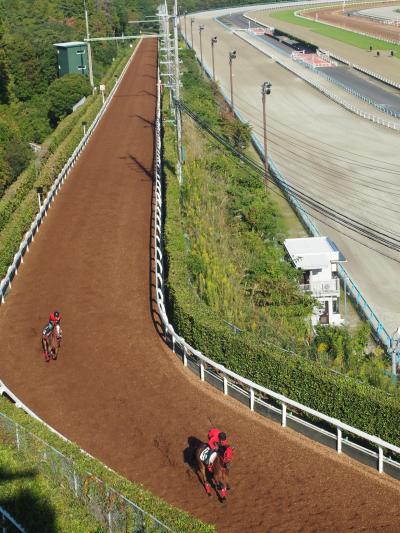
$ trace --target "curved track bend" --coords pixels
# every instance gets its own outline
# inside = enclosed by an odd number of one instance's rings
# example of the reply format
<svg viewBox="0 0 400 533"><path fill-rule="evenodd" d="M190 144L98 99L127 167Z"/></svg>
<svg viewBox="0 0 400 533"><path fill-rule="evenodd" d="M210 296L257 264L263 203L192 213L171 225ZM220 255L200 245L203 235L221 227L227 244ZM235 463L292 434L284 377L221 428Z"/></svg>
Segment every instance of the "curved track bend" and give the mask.
<svg viewBox="0 0 400 533"><path fill-rule="evenodd" d="M13 288L0 313L1 379L35 412L63 434L128 478L142 483L157 495L228 532L303 531L400 529L400 492L395 483L290 431L252 414L233 400L226 400L207 385L202 385L181 366L159 337L153 321L151 291L151 228L153 129L156 99L156 41L145 40L141 45L108 111L63 187L13 284ZM226 504L220 505L215 497L208 499L184 459L189 437L204 438L211 423L224 428L235 446L236 455L231 477L232 489ZM58 361L45 364L39 348L41 328L54 306L62 310L65 338Z"/></svg>

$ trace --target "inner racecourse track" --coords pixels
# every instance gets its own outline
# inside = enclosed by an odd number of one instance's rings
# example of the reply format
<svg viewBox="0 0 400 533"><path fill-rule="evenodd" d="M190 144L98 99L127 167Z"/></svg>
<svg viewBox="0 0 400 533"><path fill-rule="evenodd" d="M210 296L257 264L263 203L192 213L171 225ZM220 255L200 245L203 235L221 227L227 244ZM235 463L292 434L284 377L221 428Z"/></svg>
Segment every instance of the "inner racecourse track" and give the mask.
<svg viewBox="0 0 400 533"><path fill-rule="evenodd" d="M127 478L141 483L155 494L206 521L217 524L219 531L232 532L367 530L400 531L400 488L397 483L291 431L249 412L232 399L227 400L184 368L163 341L153 300L151 226L157 42L144 39L109 109L63 187L20 270L5 304L0 308L1 378L31 409L60 432ZM215 496L208 498L188 463L188 440L192 437L204 439L210 426L214 424L225 430L236 450L231 477L232 489L225 504L220 504ZM63 318L64 339L58 361L45 363L40 348L41 329L53 308L60 308Z"/></svg>

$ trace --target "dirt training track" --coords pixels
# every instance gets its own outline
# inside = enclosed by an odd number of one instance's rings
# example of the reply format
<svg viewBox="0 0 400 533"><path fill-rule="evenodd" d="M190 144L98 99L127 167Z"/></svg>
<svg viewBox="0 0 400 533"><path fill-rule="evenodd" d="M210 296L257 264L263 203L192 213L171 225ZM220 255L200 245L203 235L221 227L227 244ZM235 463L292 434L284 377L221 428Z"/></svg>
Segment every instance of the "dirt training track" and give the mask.
<svg viewBox="0 0 400 533"><path fill-rule="evenodd" d="M400 527L400 496L397 484L328 450L249 412L233 400L227 401L210 387L202 385L183 368L158 335L153 320L151 293L151 222L153 135L156 83L156 41L144 40L110 108L66 182L20 271L5 305L0 308L1 378L18 396L46 421L82 447L130 479L141 482L157 495L207 521L217 524L220 531L231 532L366 530L398 531ZM208 499L184 458L189 437L204 439L211 424L216 424L227 432L235 448L229 499L223 506L215 497ZM41 328L53 308L60 308L63 318L64 341L58 362L45 363L39 348Z"/></svg>

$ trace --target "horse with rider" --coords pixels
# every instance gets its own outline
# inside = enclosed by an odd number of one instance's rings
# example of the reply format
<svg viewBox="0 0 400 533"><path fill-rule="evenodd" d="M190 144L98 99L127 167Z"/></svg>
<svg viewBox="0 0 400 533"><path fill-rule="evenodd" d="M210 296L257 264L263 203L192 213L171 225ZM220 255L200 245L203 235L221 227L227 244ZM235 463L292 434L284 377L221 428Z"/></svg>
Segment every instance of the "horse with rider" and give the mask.
<svg viewBox="0 0 400 533"><path fill-rule="evenodd" d="M208 495L211 496L211 481L215 489L220 500L224 502L227 492L230 488L229 483L229 471L233 456L233 448L228 444L227 437L225 433L216 428L212 428L208 434L208 444L203 443L196 449L195 454L197 465L197 471L201 481Z"/></svg>
<svg viewBox="0 0 400 533"><path fill-rule="evenodd" d="M59 349L61 344L62 335L61 324L61 315L59 311L55 311L50 314L49 321L43 329L42 332L42 345L44 357L46 362L49 362L51 358L55 360L57 358Z"/></svg>

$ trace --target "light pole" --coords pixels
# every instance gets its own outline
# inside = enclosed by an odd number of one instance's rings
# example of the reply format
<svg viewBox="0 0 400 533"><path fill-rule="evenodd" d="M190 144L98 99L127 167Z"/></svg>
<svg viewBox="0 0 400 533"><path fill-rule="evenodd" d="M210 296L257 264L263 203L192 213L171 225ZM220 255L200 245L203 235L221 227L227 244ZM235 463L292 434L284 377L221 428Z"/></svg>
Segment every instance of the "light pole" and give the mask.
<svg viewBox="0 0 400 533"><path fill-rule="evenodd" d="M188 39L187 38L187 18L186 20L187 11L185 11L184 14L184 21L185 33L185 37L186 43Z"/></svg>
<svg viewBox="0 0 400 533"><path fill-rule="evenodd" d="M202 43L202 32L204 29L205 28L204 25L199 25L199 29L200 45L200 58L201 68L203 71L203 60Z"/></svg>
<svg viewBox="0 0 400 533"><path fill-rule="evenodd" d="M212 56L212 61L213 77L214 82L215 80L215 69L214 52L214 46L217 42L217 37L215 36L211 38Z"/></svg>
<svg viewBox="0 0 400 533"><path fill-rule="evenodd" d="M233 89L233 80L232 63L234 58L235 60L237 55L235 50L229 52L229 56L230 76L230 80L231 100L231 109L233 114L234 112L234 108Z"/></svg>
<svg viewBox="0 0 400 533"><path fill-rule="evenodd" d="M264 157L265 187L269 186L268 185L269 167L268 163L267 142L267 138L266 115L266 96L270 94L272 85L270 82L264 82L261 87L262 98L263 110L263 125L264 147Z"/></svg>
<svg viewBox="0 0 400 533"><path fill-rule="evenodd" d="M193 49L193 25L195 21L195 19L193 18L191 18L191 46Z"/></svg>

